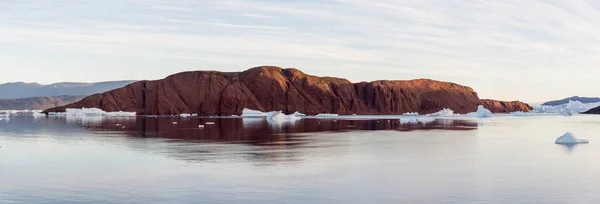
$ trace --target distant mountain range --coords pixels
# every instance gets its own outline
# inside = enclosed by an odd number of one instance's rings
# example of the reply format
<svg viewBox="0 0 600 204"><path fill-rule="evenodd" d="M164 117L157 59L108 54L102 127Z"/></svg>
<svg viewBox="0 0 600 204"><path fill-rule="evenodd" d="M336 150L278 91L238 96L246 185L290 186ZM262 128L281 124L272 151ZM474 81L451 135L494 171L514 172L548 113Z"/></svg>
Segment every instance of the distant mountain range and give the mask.
<svg viewBox="0 0 600 204"><path fill-rule="evenodd" d="M54 97L35 97L16 99L0 99L0 110L22 110L26 109L33 110L42 110L58 106L62 106L71 103L76 102L84 98L86 96L56 96Z"/></svg>
<svg viewBox="0 0 600 204"><path fill-rule="evenodd" d="M571 97L559 100L551 101L546 102L541 105L544 105L553 106L565 104L569 103L569 101L579 101L582 103L593 103L600 102L600 98L598 97L584 97L575 96Z"/></svg>
<svg viewBox="0 0 600 204"><path fill-rule="evenodd" d="M107 81L109 82L87 83L65 82L47 85L43 85L36 83L27 83L21 82L0 84L0 99L18 99L36 97L43 97L66 96L64 95L73 96L86 96L98 93L100 93L119 88L136 81Z"/></svg>

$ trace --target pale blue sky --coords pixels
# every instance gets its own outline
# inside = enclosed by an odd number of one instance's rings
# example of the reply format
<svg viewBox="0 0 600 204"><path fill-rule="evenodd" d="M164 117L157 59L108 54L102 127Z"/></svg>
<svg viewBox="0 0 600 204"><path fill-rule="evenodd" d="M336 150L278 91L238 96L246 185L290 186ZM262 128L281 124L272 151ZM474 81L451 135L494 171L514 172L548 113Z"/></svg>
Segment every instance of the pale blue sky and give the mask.
<svg viewBox="0 0 600 204"><path fill-rule="evenodd" d="M0 4L0 83L20 81L47 83L63 81L78 81L87 82L128 79L158 79L180 71L201 70L238 71L260 65L273 65L298 68L309 74L344 77L356 82L383 79L429 78L459 83L473 87L482 97L509 100L541 101L575 95L600 96L600 91L594 85L600 77L600 2L589 0L546 0L542 1L502 0L207 0L57 0L50 1L3 0Z"/></svg>

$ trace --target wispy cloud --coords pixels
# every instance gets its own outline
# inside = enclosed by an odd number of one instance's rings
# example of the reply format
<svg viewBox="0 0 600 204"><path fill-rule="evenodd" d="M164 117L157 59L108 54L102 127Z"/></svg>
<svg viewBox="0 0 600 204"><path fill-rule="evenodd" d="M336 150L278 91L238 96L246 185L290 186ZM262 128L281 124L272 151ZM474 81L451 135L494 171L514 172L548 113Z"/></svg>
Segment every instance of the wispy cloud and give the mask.
<svg viewBox="0 0 600 204"><path fill-rule="evenodd" d="M596 45L600 40L596 33L600 33L600 3L589 0L563 1L559 0L541 1L493 0L487 1L403 0L343 0L305 1L232 0L205 1L185 0L166 1L154 0L97 1L77 2L68 0L43 2L19 0L0 2L0 42L4 43L0 51L0 59L12 59L0 62L2 69L28 70L29 75L23 76L21 71L0 75L0 82L13 81L98 81L116 78L159 78L178 71L197 69L242 70L253 66L269 64L300 68L311 74L347 77L354 81L389 79L431 78L450 81L472 86L484 97L536 101L571 95L600 95L594 88L586 86L596 80L599 50ZM47 78L40 63L60 68L54 78ZM99 70L93 75L86 75L81 69Z"/></svg>

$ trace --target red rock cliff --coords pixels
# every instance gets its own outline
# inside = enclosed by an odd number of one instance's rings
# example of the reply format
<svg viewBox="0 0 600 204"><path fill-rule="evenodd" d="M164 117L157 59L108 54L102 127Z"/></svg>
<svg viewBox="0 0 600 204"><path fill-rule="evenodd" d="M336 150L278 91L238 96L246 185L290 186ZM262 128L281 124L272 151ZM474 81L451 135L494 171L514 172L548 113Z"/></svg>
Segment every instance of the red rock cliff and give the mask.
<svg viewBox="0 0 600 204"><path fill-rule="evenodd" d="M59 112L69 108L95 107L108 111L128 111L151 115L170 115L184 113L196 113L200 115L240 115L244 108L266 111L282 110L286 113L300 112L312 115L320 113L355 114L401 114L407 112L432 113L448 107L458 113L465 113L475 111L480 102L476 92L471 88L452 83L423 79L404 81L381 81L353 83L345 79L328 77L319 77L308 75L296 69L284 69L277 67L256 67L243 72L235 72L199 71L178 73L161 80L136 82L116 90L90 96L76 103L50 109L44 112Z"/></svg>
<svg viewBox="0 0 600 204"><path fill-rule="evenodd" d="M527 112L533 110L533 107L525 103L518 101L509 101L511 102L493 100L489 99L482 99L481 102L482 105L494 113L508 113L518 111L522 111Z"/></svg>

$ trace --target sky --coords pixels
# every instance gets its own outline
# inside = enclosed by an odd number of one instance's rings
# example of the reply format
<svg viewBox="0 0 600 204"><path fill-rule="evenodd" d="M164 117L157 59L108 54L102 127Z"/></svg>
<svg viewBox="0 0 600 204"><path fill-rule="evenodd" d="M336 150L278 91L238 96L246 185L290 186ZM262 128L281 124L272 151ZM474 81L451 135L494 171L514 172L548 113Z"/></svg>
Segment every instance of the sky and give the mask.
<svg viewBox="0 0 600 204"><path fill-rule="evenodd" d="M308 0L66 0L41 1L32 0L0 0L0 83L23 81L45 84L64 81L87 82L122 80L159 79L181 71L198 70L239 71L262 65L273 65L288 68L297 68L311 75L344 77L354 82L378 80L401 80L423 78L454 82L474 88L482 98L536 102L573 96L600 96L600 91L593 84L598 81L600 60L600 1L590 0Z"/></svg>

